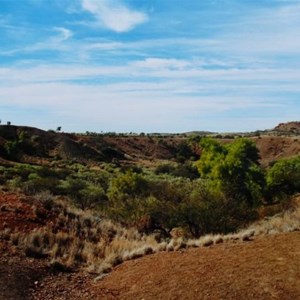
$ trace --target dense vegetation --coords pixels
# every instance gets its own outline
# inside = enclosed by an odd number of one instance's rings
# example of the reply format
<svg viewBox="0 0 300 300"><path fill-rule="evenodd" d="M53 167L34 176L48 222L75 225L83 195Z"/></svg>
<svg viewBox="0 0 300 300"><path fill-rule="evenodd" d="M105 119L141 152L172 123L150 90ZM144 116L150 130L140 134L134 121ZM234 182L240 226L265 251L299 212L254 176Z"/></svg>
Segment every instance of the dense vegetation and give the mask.
<svg viewBox="0 0 300 300"><path fill-rule="evenodd" d="M160 165L154 169L134 166L123 167L118 164L108 163L102 163L100 167L92 168L87 164L60 160L50 166L35 166L27 164L16 164L10 167L0 167L0 183L10 188L21 189L27 194L34 195L47 191L53 195L63 197L70 200L74 205L84 210L91 209L96 210L98 215L108 217L126 226L135 226L142 232L151 233L157 230L161 235L169 236L172 229L176 227L183 227L191 236L198 237L207 233L225 233L234 231L258 217L258 208L263 205L284 200L290 195L300 192L300 157L277 161L273 166L266 170L259 165L259 153L254 143L247 139L237 139L230 144L222 144L213 139L202 138L200 142L201 150L200 158L196 159L189 143L181 143L174 158L170 163ZM6 145L7 157L17 157L20 149L26 146L24 138L21 134L16 141ZM51 205L46 196L44 205Z"/></svg>

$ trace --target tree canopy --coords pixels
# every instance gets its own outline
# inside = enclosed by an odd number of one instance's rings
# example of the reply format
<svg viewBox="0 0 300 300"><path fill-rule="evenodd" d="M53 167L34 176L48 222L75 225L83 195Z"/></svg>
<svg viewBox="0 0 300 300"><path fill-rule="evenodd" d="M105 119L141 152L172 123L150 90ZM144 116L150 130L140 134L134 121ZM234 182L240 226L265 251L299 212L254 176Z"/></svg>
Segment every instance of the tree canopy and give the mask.
<svg viewBox="0 0 300 300"><path fill-rule="evenodd" d="M237 140L230 144L224 145L215 140L206 138L201 141L202 154L196 164L199 172L202 178L210 179L214 188L220 189L227 196L244 200L250 205L252 206L258 203L262 196L265 184L264 175L259 163L259 154L258 150L253 142L247 139L242 138Z"/></svg>

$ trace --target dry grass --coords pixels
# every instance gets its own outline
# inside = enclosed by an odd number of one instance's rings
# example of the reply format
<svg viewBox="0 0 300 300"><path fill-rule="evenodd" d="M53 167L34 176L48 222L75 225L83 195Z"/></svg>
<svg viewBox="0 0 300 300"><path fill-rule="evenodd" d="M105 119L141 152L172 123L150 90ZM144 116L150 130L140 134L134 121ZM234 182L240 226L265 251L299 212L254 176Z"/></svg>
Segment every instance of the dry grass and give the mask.
<svg viewBox="0 0 300 300"><path fill-rule="evenodd" d="M258 222L254 223L247 228L239 231L240 232L223 235L207 235L203 236L198 239L184 239L181 237L175 237L169 241L166 247L166 251L173 251L178 250L183 248L194 247L207 247L225 242L240 241L248 241L252 240L256 236L261 235L282 233L286 233L300 230L300 196L297 197L292 201L293 203L290 209L285 212L272 217L266 218Z"/></svg>
<svg viewBox="0 0 300 300"><path fill-rule="evenodd" d="M6 229L1 232L0 238L4 240L10 240L13 245L24 252L27 256L37 258L47 258L50 262L50 266L54 269L60 271L69 271L79 269L83 269L91 273L100 274L109 272L115 266L126 260L137 258L149 254L159 251L165 250L166 247L164 243L159 244L153 236L148 236L141 234L136 229L128 229L116 224L109 220L100 218L90 212L70 208L65 202L53 204L53 209L59 212L51 222L47 222L47 226L42 228L38 228L28 233L16 232Z"/></svg>
<svg viewBox="0 0 300 300"><path fill-rule="evenodd" d="M8 228L0 233L0 238L11 241L14 246L24 251L27 256L38 258L47 258L52 268L59 271L69 271L79 269L83 269L90 273L98 274L97 279L101 279L105 273L106 274L112 270L112 268L127 260L135 259L150 254L162 251L176 251L192 247L208 247L216 244L235 241L248 241L259 235L281 233L300 230L300 207L299 203L286 212L253 224L247 228L236 233L224 235L209 235L203 236L198 239L187 239L183 237L176 237L164 242L158 243L153 235L148 236L141 234L135 229L128 229L116 224L109 220L99 218L91 213L82 211L77 209L72 209L62 202L53 206L57 208L59 212L56 218L45 227L33 230L29 233L11 232Z"/></svg>
<svg viewBox="0 0 300 300"><path fill-rule="evenodd" d="M257 235L273 234L280 233L285 233L300 230L300 205L297 207L289 210L284 213L271 217L255 223L251 225L248 229L254 231L256 236Z"/></svg>

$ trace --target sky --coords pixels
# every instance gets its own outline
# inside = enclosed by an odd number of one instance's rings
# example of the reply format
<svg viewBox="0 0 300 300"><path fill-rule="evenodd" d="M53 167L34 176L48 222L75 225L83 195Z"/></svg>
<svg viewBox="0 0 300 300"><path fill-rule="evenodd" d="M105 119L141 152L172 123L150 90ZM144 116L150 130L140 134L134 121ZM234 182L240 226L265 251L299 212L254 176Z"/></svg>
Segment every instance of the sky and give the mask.
<svg viewBox="0 0 300 300"><path fill-rule="evenodd" d="M233 131L247 131L272 128L281 122L300 120L300 0L14 0L0 0L0 117L2 124L10 121L14 124L38 127L47 130L61 126L63 131L71 132L100 131L131 132L180 132L203 130L224 132Z"/></svg>

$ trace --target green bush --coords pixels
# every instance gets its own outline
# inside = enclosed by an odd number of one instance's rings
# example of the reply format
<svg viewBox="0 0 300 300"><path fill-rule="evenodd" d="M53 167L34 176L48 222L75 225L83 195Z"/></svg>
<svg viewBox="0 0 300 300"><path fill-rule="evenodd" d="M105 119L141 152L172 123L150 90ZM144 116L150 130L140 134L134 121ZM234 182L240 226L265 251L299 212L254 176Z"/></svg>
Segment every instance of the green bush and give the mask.
<svg viewBox="0 0 300 300"><path fill-rule="evenodd" d="M84 210L98 207L102 205L107 199L106 195L102 187L98 185L93 184L85 180L79 178L67 177L66 180L61 181L59 188L62 194L69 196L73 200L74 204Z"/></svg>
<svg viewBox="0 0 300 300"><path fill-rule="evenodd" d="M266 177L269 201L275 201L284 199L286 196L294 194L300 191L300 155L299 157L288 159L283 159L276 162L274 164L268 171Z"/></svg>
<svg viewBox="0 0 300 300"><path fill-rule="evenodd" d="M190 193L179 206L179 215L180 225L189 229L190 233L195 237L209 233L226 233L236 231L239 227L244 226L258 217L256 210L248 206L246 202L236 198L231 198L211 188L211 183L199 180L194 182Z"/></svg>
<svg viewBox="0 0 300 300"><path fill-rule="evenodd" d="M190 145L187 141L183 141L177 146L176 159L178 162L183 163L187 160L189 160L194 157L194 153Z"/></svg>
<svg viewBox="0 0 300 300"><path fill-rule="evenodd" d="M259 157L258 150L253 142L247 139L241 138L228 145L222 145L217 141L205 138L201 141L202 153L200 158L196 164L199 172L202 178L206 178L214 181L215 187L224 193L227 197L240 199L245 202L250 206L256 206L261 200L263 196L265 187L265 179L263 171L259 164Z"/></svg>
<svg viewBox="0 0 300 300"><path fill-rule="evenodd" d="M37 173L33 173L28 176L28 180L23 183L22 186L23 190L27 193L33 195L40 192L44 191L48 191L55 192L59 184L59 180L57 178L49 177L50 178L40 177Z"/></svg>
<svg viewBox="0 0 300 300"><path fill-rule="evenodd" d="M4 144L4 148L6 152L8 158L11 159L18 159L18 158L20 154L19 144L17 140L15 141L8 141Z"/></svg>
<svg viewBox="0 0 300 300"><path fill-rule="evenodd" d="M175 164L162 164L156 167L155 172L155 174L159 175L160 174L169 174L176 177L182 177L191 179L195 179L199 177L199 174L196 167L190 163L186 162L187 163L174 165Z"/></svg>

